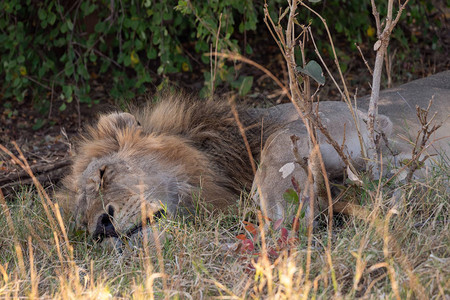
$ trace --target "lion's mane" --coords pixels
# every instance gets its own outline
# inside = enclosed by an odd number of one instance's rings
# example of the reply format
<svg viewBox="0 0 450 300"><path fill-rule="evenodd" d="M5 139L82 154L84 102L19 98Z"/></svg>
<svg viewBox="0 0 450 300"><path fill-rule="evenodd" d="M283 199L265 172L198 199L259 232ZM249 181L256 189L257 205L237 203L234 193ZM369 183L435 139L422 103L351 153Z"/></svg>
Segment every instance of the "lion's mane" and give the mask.
<svg viewBox="0 0 450 300"><path fill-rule="evenodd" d="M193 99L182 94L163 93L157 97L162 100L154 104L150 103L146 107L132 110L132 114L116 112L100 116L97 124L86 128L86 132L76 144L73 162L70 173L63 181L64 188L58 193L58 198L65 210L79 213L94 208L87 208L80 190L86 180L85 171L94 160L113 155L120 158L124 157L136 168L144 164L154 164L162 171L177 179L177 192L187 206L191 205L193 194L198 188L200 197L212 205L214 209L221 209L236 201L243 187L251 187L254 176L245 142L228 103L223 101ZM259 157L265 139L276 129L276 125L272 124L268 120L263 120L263 116L259 111L241 107L236 107L253 159ZM152 174L144 174L144 176L160 176L157 171ZM161 176L161 181L168 176ZM89 181L83 186L89 185Z"/></svg>

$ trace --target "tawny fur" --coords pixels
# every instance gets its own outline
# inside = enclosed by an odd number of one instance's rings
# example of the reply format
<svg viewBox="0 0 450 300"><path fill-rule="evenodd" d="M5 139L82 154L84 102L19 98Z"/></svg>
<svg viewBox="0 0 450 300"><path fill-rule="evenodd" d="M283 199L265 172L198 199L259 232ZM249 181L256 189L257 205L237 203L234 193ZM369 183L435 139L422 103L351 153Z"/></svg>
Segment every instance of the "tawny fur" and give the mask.
<svg viewBox="0 0 450 300"><path fill-rule="evenodd" d="M140 202L139 192L161 188L146 200L154 205L159 201L170 201L159 195L169 195L174 184L178 201L187 206L193 206L194 197L210 204L211 209L223 209L236 202L243 187L250 187L254 176L246 146L227 102L194 100L179 94L165 94L160 96L162 101L130 114L126 113L113 113L101 116L97 124L87 128L86 133L77 144L71 172L63 181L64 188L57 195L60 205L77 214L90 233L94 232L98 218L110 204L118 209L126 207L131 217L129 223L117 229L125 231L140 221L139 212L141 208L138 204L130 205L130 201ZM239 117L244 127L253 158L258 158L265 139L278 126L267 121L262 122L262 114L238 108ZM123 166L127 166L119 177L113 171ZM103 168L110 164L108 172ZM116 167L112 162L121 162Z"/></svg>

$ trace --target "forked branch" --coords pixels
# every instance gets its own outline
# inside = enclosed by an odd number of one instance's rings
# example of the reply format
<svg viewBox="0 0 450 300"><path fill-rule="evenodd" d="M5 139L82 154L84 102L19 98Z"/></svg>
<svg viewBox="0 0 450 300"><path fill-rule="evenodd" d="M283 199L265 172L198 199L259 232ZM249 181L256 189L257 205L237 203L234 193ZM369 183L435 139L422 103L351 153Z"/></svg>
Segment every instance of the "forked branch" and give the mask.
<svg viewBox="0 0 450 300"><path fill-rule="evenodd" d="M369 172L373 174L373 176L377 176L378 170L378 155L375 129L375 125L377 120L378 108L378 104L383 64L385 55L386 55L392 31L398 22L403 11L409 1L407 0L401 5L394 20L392 19L393 13L393 0L388 0L388 7L386 19L386 22L383 29L380 20L379 13L376 7L374 0L371 0L372 8L372 12L375 18L377 29L378 40L374 45L374 50L377 53L373 72L372 89L368 113L368 121L367 126L369 134L368 149L367 148L368 161L367 168Z"/></svg>

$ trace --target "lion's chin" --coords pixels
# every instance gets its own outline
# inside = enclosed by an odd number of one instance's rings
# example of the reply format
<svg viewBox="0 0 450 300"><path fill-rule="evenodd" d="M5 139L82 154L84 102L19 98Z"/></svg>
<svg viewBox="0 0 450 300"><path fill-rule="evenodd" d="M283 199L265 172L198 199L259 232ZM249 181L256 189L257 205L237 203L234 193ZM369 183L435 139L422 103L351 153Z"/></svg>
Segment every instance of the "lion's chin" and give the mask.
<svg viewBox="0 0 450 300"><path fill-rule="evenodd" d="M160 245L165 238L165 230L158 227L162 226L150 226L144 227L140 226L136 226L127 232L127 235L120 237L106 237L100 242L100 246L107 251L112 252L122 253L125 251L132 251L142 249L145 247L155 247L156 244L155 241L157 239Z"/></svg>

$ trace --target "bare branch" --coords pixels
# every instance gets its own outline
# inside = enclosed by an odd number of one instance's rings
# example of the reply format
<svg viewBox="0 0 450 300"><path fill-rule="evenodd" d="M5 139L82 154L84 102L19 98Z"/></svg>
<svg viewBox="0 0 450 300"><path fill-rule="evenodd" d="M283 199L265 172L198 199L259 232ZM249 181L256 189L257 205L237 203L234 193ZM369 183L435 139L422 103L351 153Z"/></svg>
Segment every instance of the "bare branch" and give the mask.
<svg viewBox="0 0 450 300"><path fill-rule="evenodd" d="M356 42L355 45L359 51L364 62L371 75L373 75L373 72L367 61L364 56L360 47Z"/></svg>
<svg viewBox="0 0 450 300"><path fill-rule="evenodd" d="M402 12L409 0L406 0L400 8L394 21L392 21L393 7L393 0L388 0L388 8L385 27L381 33L381 28L378 12L375 5L374 0L371 0L373 13L377 24L377 33L380 32L378 35L378 40L374 46L374 50L377 52L373 74L372 89L368 112L368 119L367 128L369 133L368 148L368 156L369 160L367 166L368 171L376 174L378 171L377 160L378 162L377 145L375 131L375 127L378 111L378 104L381 81L381 77L384 58L387 52L387 48L389 44L390 34L400 18Z"/></svg>

